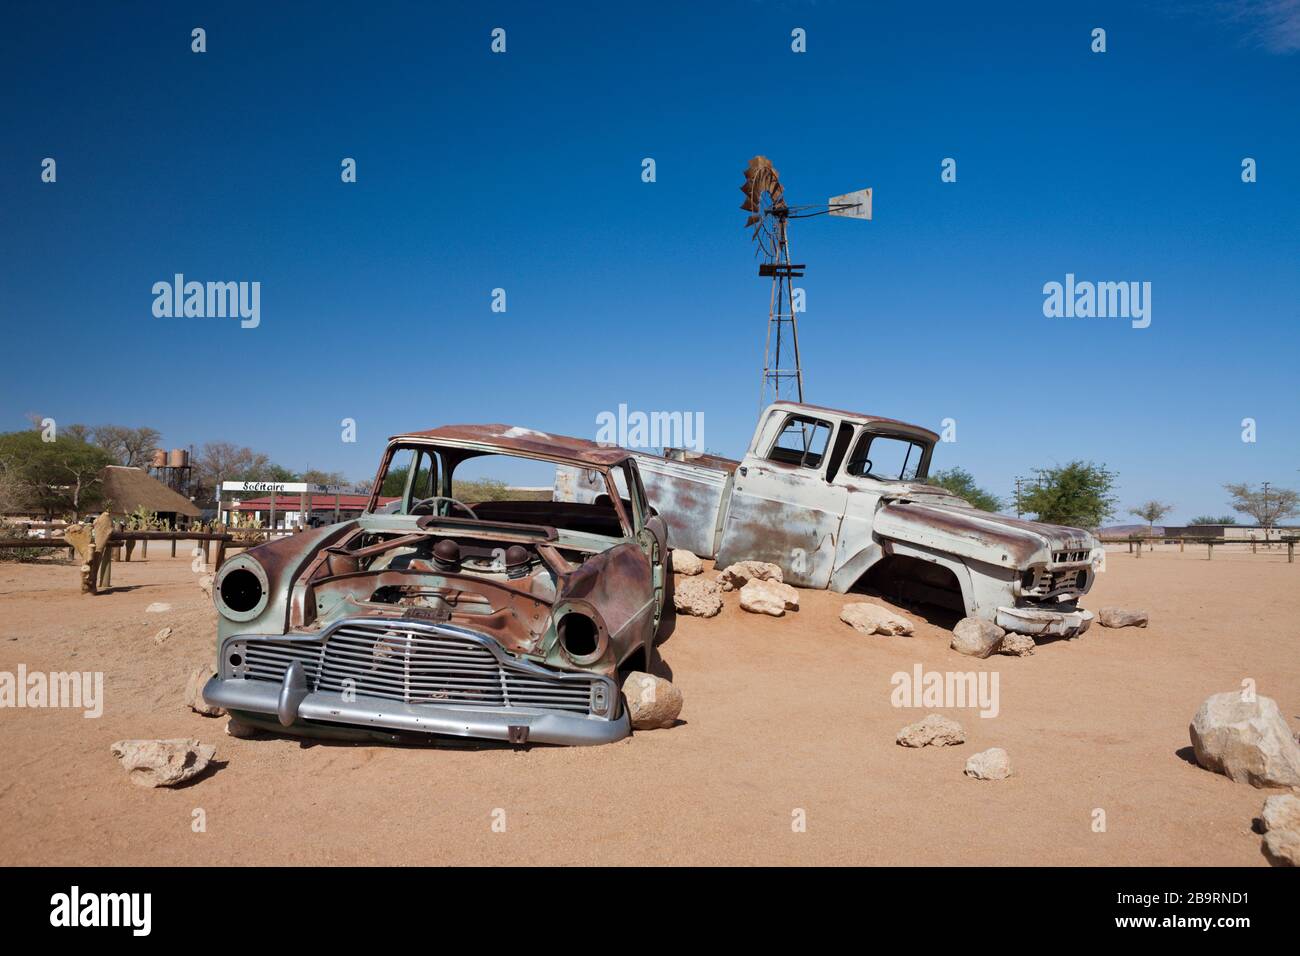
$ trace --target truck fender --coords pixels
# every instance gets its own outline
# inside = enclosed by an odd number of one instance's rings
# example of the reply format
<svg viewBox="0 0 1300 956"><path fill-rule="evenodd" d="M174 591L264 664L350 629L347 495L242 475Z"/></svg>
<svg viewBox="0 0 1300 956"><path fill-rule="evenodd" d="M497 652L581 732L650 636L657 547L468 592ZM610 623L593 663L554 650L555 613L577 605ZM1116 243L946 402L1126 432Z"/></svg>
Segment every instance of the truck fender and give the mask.
<svg viewBox="0 0 1300 956"><path fill-rule="evenodd" d="M838 593L846 593L876 564L892 555L904 555L940 565L953 573L960 587L962 599L968 614L973 614L977 606L975 590L970 571L964 560L959 557L918 545L881 538L864 547L843 563L832 574L830 589Z"/></svg>

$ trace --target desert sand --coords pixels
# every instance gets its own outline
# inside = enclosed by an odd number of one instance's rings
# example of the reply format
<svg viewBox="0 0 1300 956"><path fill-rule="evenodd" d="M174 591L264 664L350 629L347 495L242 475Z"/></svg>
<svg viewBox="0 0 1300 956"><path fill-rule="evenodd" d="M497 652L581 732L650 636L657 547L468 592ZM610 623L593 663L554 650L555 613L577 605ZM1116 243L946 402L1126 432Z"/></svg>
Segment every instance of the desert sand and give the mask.
<svg viewBox="0 0 1300 956"><path fill-rule="evenodd" d="M777 619L743 613L733 592L716 619L681 618L661 650L665 669L686 695L680 724L597 748L458 749L231 739L223 719L199 717L181 703L188 671L214 657L214 612L185 558L114 565L114 593L84 598L73 566L0 564L0 671L103 671L106 701L98 720L65 709L0 709L0 864L823 864L1266 865L1250 825L1267 794L1189 763L1188 723L1203 698L1252 679L1300 729L1300 564L1286 564L1285 554L1163 549L1136 559L1120 548L1084 604L1146 607L1152 618L1148 629L1092 629L1078 640L1043 643L1030 658L967 659L948 649L947 623L873 597L801 591L802 609ZM1001 712L984 719L973 709L937 710L963 723L964 746L911 750L895 745L896 731L930 711L891 706L891 676L919 664L927 671L997 671ZM108 747L129 737L194 737L217 746L216 767L182 788L150 790L131 785ZM862 636L837 619L843 603L866 599L894 607L917 624L913 637ZM976 781L961 773L968 756L995 745L1008 750L1015 775L1005 781ZM153 635L167 624L174 633L159 646ZM1097 809L1105 811L1106 832L1094 832ZM145 612L154 601L171 605L164 613ZM198 808L206 829L194 832Z"/></svg>

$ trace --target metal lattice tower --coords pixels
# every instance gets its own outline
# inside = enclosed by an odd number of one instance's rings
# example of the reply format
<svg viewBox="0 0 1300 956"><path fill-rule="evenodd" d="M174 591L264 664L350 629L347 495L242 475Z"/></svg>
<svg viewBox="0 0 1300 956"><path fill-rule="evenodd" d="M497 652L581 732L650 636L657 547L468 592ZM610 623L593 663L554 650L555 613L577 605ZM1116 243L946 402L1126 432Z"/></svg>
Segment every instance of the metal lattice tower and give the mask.
<svg viewBox="0 0 1300 956"><path fill-rule="evenodd" d="M759 411L772 401L793 397L795 401L803 402L803 374L799 350L797 316L794 308L793 279L803 276L804 264L791 264L788 241L788 214L784 210L773 214L775 247L769 261L760 265L759 276L771 276L772 283Z"/></svg>

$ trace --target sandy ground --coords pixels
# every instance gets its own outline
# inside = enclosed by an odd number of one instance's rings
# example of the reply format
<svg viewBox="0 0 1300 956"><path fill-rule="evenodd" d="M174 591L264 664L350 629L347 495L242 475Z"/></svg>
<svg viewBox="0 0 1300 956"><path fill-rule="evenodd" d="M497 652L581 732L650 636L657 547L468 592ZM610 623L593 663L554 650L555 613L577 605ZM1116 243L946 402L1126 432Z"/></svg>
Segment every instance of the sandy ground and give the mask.
<svg viewBox="0 0 1300 956"><path fill-rule="evenodd" d="M1045 644L1030 658L969 659L949 650L946 631L914 613L915 637L859 636L836 618L846 596L802 591L803 609L778 620L740 612L733 593L719 618L682 620L661 651L686 699L681 724L602 747L460 750L230 739L221 720L193 715L180 702L189 669L213 657L213 613L185 559L115 564L116 593L82 598L72 566L0 565L0 670L103 670L107 705L98 720L60 709L0 710L0 863L7 864L836 864L1265 865L1251 823L1266 794L1189 764L1187 722L1208 693L1237 689L1249 677L1300 728L1300 563L1288 565L1283 554L1177 552L1176 547L1135 558L1118 548L1086 604L1147 607L1153 622L1147 630L1092 630L1081 639ZM927 671L990 671L999 674L1000 714L984 719L971 709L943 711L966 727L965 746L908 751L893 742L898 729L928 712L891 706L891 676L919 664ZM183 789L150 791L130 784L108 747L120 737L191 737L217 745L217 768ZM975 781L961 773L967 756L994 745L1009 751L1015 776L1000 782ZM1106 832L1093 832L1096 809L1106 812ZM161 646L152 637L165 624L175 631ZM204 811L206 832L194 832L195 810ZM165 613L146 613L153 601L172 605Z"/></svg>

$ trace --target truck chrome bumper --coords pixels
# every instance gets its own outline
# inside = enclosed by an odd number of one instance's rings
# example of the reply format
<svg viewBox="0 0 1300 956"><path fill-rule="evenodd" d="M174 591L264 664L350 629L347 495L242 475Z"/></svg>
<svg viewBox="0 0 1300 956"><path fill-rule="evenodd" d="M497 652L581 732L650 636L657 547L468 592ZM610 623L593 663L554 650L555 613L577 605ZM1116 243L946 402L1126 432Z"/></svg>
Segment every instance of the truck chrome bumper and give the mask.
<svg viewBox="0 0 1300 956"><path fill-rule="evenodd" d="M202 690L205 701L228 709L273 717L292 734L295 723L318 722L392 731L489 739L517 743L539 743L569 745L593 745L616 741L631 734L628 710L622 707L619 718L611 719L526 709L488 710L430 704L411 704L361 695L348 702L339 692L309 691L295 680L296 674L286 673L283 684L244 679L212 677Z"/></svg>
<svg viewBox="0 0 1300 956"><path fill-rule="evenodd" d="M1070 611L1056 611L1039 608L1002 606L997 609L995 623L1005 630L1033 636L1055 636L1070 637L1082 635L1090 627L1095 615L1090 611L1080 608Z"/></svg>

